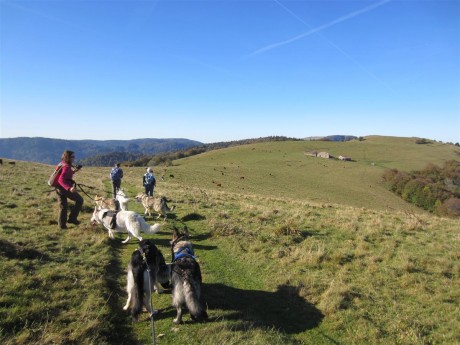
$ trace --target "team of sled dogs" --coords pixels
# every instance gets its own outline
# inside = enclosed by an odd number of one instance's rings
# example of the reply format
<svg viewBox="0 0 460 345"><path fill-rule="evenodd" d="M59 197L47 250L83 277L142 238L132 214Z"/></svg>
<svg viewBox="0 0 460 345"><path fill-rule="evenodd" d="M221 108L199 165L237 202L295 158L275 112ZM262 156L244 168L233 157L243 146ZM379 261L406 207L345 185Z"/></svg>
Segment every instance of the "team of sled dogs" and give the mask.
<svg viewBox="0 0 460 345"><path fill-rule="evenodd" d="M142 240L141 233L154 234L160 230L161 226L158 222L153 225L148 225L143 217L136 213L128 210L128 199L121 189L117 194L116 199L103 198L103 197L96 195L95 200L96 205L91 220L91 225L102 224L108 231L109 237L113 239L115 232L122 233L127 233L128 237L122 243L127 243L131 238L135 237L140 241ZM163 196L159 198L149 197L145 193L140 193L135 199L141 202L145 209L144 217L147 213L150 217L152 209L158 213L158 218L162 215L166 221L167 216L167 212L173 211L174 207L168 207L166 198Z"/></svg>
<svg viewBox="0 0 460 345"><path fill-rule="evenodd" d="M115 232L127 233L128 237L122 243L127 243L133 236L139 240L139 247L132 253L127 272L127 288L128 298L123 310L130 309L133 320L137 320L144 307L151 317L158 312L151 307L151 294L155 291L160 292L172 282L172 305L176 308L177 314L173 321L176 325L182 323L182 315L184 307L188 310L192 320L197 321L207 319L206 307L202 294L202 280L200 267L194 255L193 246L189 239L190 235L186 226L181 232L175 226L172 235L171 246L172 262L167 265L161 252L155 245L152 240L143 240L140 233L155 234L161 229L160 224L148 225L144 218L135 212L128 210L128 199L122 190L116 199L105 199L96 195L95 201L96 205L91 220L92 225L101 224L108 230L109 236L113 240ZM166 220L167 212L175 209L167 206L165 197L153 198L141 193L136 198L145 207L145 214L151 215L152 209Z"/></svg>
<svg viewBox="0 0 460 345"><path fill-rule="evenodd" d="M140 240L138 249L133 252L128 266L127 279L127 288L128 298L123 310L131 309L132 320L137 320L144 306L151 317L158 312L151 307L151 295L156 289L159 293L165 285L171 280L172 286L172 304L176 309L177 314L173 321L176 325L182 323L183 308L187 308L193 321L201 321L208 318L202 292L202 280L200 267L194 256L193 247L189 239L188 229L184 226L184 231L180 232L177 228L174 228L171 244L172 264L166 264L164 257L152 240Z"/></svg>
<svg viewBox="0 0 460 345"><path fill-rule="evenodd" d="M135 198L137 201L141 202L145 210L144 215L152 216L152 211L158 213L157 219L163 216L163 219L166 220L167 216L167 212L171 212L174 210L174 206L170 208L167 204L167 199L163 196L157 198L151 197L144 193L139 193ZM99 209L106 208L114 211L119 210L127 211L129 199L126 195L122 189L117 192L116 198L105 198L96 194L94 201L95 200L96 205Z"/></svg>

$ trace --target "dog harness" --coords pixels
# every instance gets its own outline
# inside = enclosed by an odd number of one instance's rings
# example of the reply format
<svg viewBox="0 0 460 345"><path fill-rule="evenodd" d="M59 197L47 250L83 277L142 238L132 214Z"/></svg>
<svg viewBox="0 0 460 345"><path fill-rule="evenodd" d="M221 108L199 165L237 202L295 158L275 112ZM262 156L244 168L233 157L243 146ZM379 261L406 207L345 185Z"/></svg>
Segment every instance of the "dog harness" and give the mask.
<svg viewBox="0 0 460 345"><path fill-rule="evenodd" d="M110 229L115 229L117 224L116 223L116 218L118 211L114 211L110 210L105 212L102 214L102 220L106 217L110 217L109 223Z"/></svg>
<svg viewBox="0 0 460 345"><path fill-rule="evenodd" d="M174 255L173 263L174 262L185 257L190 257L194 260L196 260L196 258L194 256L193 250L192 250L188 247L181 247Z"/></svg>

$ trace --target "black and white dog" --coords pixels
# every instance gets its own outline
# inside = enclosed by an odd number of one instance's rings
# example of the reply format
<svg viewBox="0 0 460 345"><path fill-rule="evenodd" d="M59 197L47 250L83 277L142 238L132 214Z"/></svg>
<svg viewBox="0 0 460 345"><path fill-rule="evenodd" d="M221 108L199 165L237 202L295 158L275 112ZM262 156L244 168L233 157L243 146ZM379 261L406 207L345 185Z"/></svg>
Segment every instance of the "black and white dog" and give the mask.
<svg viewBox="0 0 460 345"><path fill-rule="evenodd" d="M170 273L170 266L167 265L161 252L155 245L152 240L143 240L139 242L139 248L132 253L130 262L128 266L127 281L127 287L128 299L123 309L127 311L130 307L133 320L137 320L142 310L144 305L151 316L157 312L151 308L151 294L155 289L159 292L162 291L160 284L169 283ZM150 271L150 282L149 279L149 269Z"/></svg>
<svg viewBox="0 0 460 345"><path fill-rule="evenodd" d="M200 267L194 256L193 248L189 238L189 233L187 227L184 227L184 232L180 233L178 229L174 227L171 248L173 260L171 268L172 294L172 303L177 311L177 317L172 321L176 324L182 323L182 308L186 306L190 313L192 320L202 320L208 318L202 294L202 279Z"/></svg>

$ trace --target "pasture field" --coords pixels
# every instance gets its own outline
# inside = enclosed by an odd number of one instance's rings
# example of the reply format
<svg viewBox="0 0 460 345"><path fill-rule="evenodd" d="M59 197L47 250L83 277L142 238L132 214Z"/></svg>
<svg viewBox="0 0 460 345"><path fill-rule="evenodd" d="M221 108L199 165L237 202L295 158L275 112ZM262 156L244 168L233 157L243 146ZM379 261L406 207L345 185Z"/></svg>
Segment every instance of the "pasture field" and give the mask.
<svg viewBox="0 0 460 345"><path fill-rule="evenodd" d="M350 206L371 208L378 210L402 210L419 213L423 211L407 203L386 189L382 181L382 174L389 167L407 171L422 169L429 163L441 165L445 161L454 159L458 160L460 156L460 147L438 143L423 145L415 145L416 138L401 138L372 136L363 141L335 142L313 141L299 141L277 142L238 146L223 150L218 150L176 161L175 166L159 170L168 178L171 173L184 185L216 190L283 198L340 204ZM336 157L343 155L353 158L352 162L311 157L306 157L303 152L325 151Z"/></svg>
<svg viewBox="0 0 460 345"><path fill-rule="evenodd" d="M188 225L203 274L204 292L210 318L206 323L192 323L186 314L183 325L174 325L170 293L153 296L153 305L161 311L155 319L156 344L460 344L460 245L460 220L436 217L406 204L385 190L379 178L384 168L421 169L429 162L440 164L445 160L458 158L458 148L443 144L415 145L408 139L369 137L365 142L279 142L234 147L176 161L172 167L153 167L157 178L156 196L165 195L175 210L170 213L159 234L143 236L154 239L168 262L171 258L169 247L172 226ZM57 201L46 181L53 166L24 162L9 165L6 159L0 169L0 344L152 344L150 323L145 314L134 324L122 308L125 302L126 266L137 241L122 245L123 234L110 241L104 229L88 224L94 205L89 196L110 192L109 168L83 168L75 177L87 194L80 224L62 232L57 226ZM131 198L140 191L144 168L123 168L125 173L122 186ZM350 155L356 162L343 162L303 156L305 150L328 151L335 156ZM143 214L142 205L131 200L129 208ZM150 225L158 220L147 218Z"/></svg>

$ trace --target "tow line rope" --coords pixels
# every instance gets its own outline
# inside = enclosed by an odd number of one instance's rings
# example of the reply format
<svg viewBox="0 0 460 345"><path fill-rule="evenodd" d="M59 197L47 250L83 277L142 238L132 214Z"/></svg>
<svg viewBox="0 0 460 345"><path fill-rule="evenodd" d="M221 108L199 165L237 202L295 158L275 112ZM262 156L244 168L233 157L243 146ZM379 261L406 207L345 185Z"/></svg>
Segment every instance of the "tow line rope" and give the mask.
<svg viewBox="0 0 460 345"><path fill-rule="evenodd" d="M156 345L156 341L154 323L154 311L152 303L152 298L150 298L150 303L151 317L150 315L151 321L152 335L153 345ZM145 253L139 248L140 251L143 259L147 267L149 284L149 291L152 292L151 281L150 273L151 271L149 266L147 260ZM142 297L143 296L139 297L142 298Z"/></svg>

